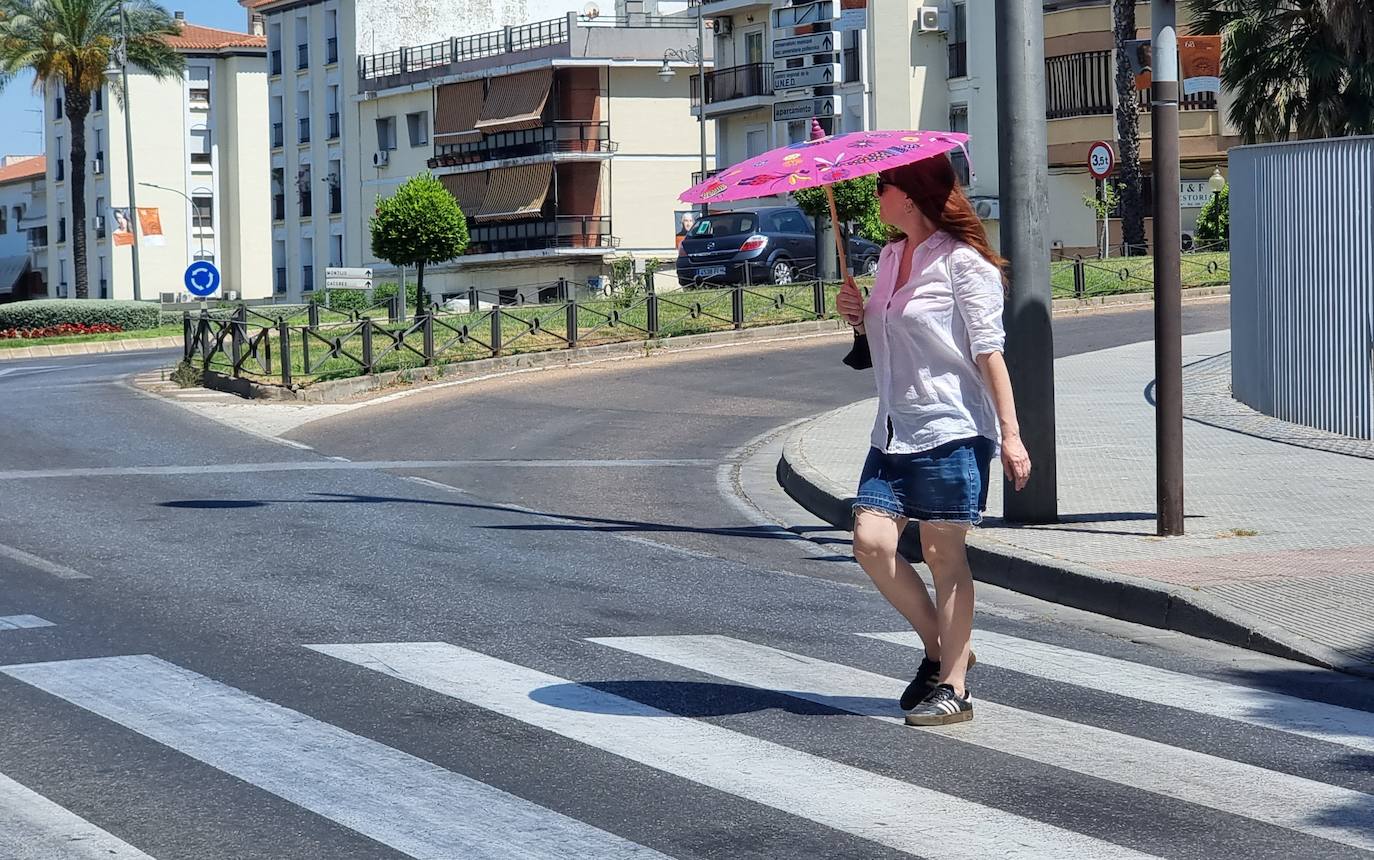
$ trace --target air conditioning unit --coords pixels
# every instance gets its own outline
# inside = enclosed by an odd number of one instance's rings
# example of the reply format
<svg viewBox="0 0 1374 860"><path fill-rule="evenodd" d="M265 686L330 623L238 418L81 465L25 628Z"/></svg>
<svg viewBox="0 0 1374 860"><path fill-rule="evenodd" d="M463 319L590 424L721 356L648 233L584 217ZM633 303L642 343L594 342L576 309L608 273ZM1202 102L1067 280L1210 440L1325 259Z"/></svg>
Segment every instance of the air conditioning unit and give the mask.
<svg viewBox="0 0 1374 860"><path fill-rule="evenodd" d="M917 18L919 31L923 33L939 33L946 32L948 28L946 16L942 9L937 6L920 6Z"/></svg>
<svg viewBox="0 0 1374 860"><path fill-rule="evenodd" d="M102 158L96 157L98 158L93 159L92 166L92 172L96 175L100 175L104 173L104 166Z"/></svg>
<svg viewBox="0 0 1374 860"><path fill-rule="evenodd" d="M995 221L1000 220L1000 198L976 198L973 202L976 215L982 220L987 221Z"/></svg>
<svg viewBox="0 0 1374 860"><path fill-rule="evenodd" d="M711 19L711 23L715 33L718 38L727 38L731 36L733 32L733 19L729 17Z"/></svg>
<svg viewBox="0 0 1374 860"><path fill-rule="evenodd" d="M92 225L95 230L102 231L105 229L105 217L102 215L97 215L92 217Z"/></svg>
<svg viewBox="0 0 1374 860"><path fill-rule="evenodd" d="M375 167L381 167L387 165L389 162L389 150L382 150L373 153L373 163Z"/></svg>

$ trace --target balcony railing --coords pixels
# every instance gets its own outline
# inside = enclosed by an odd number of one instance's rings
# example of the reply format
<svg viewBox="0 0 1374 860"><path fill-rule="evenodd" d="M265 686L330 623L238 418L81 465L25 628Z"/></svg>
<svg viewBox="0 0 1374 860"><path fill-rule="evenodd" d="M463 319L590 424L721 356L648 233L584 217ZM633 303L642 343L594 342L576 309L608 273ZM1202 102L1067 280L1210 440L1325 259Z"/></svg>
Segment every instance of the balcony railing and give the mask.
<svg viewBox="0 0 1374 860"><path fill-rule="evenodd" d="M270 74L273 76L280 76L282 73L282 53L280 49L270 51Z"/></svg>
<svg viewBox="0 0 1374 860"><path fill-rule="evenodd" d="M948 46L948 77L952 79L966 77L968 73L968 42L951 42Z"/></svg>
<svg viewBox="0 0 1374 860"><path fill-rule="evenodd" d="M304 144L310 142L311 138L310 117L300 117L298 120L298 143Z"/></svg>
<svg viewBox="0 0 1374 860"><path fill-rule="evenodd" d="M341 214L342 210L342 202L341 189L337 186L331 186L329 193L329 214L334 215Z"/></svg>
<svg viewBox="0 0 1374 860"><path fill-rule="evenodd" d="M273 122L271 128L271 146L278 149L284 145L284 124L281 122Z"/></svg>
<svg viewBox="0 0 1374 860"><path fill-rule="evenodd" d="M283 267L277 267L274 271L274 292L279 295L287 293L287 269Z"/></svg>
<svg viewBox="0 0 1374 860"><path fill-rule="evenodd" d="M328 140L337 140L340 136L340 114L337 112L332 112L327 115Z"/></svg>
<svg viewBox="0 0 1374 860"><path fill-rule="evenodd" d="M1189 95L1179 92L1179 110L1186 111L1217 110L1217 93L1208 91ZM1137 103L1139 111L1148 112L1152 110L1151 94L1149 90L1139 90L1137 96Z"/></svg>
<svg viewBox="0 0 1374 860"><path fill-rule="evenodd" d="M572 120L559 120L552 124L533 129L505 132L487 136L480 141L437 146L437 155L427 161L432 170L440 167L473 164L502 159L526 157L559 153L609 153L617 151L619 145L609 139L609 122L592 123Z"/></svg>
<svg viewBox="0 0 1374 860"><path fill-rule="evenodd" d="M285 195L281 193L273 194L273 204L272 209L274 221L283 221L285 218Z"/></svg>
<svg viewBox="0 0 1374 860"><path fill-rule="evenodd" d="M468 254L502 253L570 248L608 249L619 246L619 240L611 235L611 219L603 216L561 216L551 219L521 223L474 226L470 232L471 244Z"/></svg>
<svg viewBox="0 0 1374 860"><path fill-rule="evenodd" d="M1112 51L1093 51L1047 58L1045 62L1046 80L1046 115L1049 120L1081 116L1108 115L1113 112L1112 94L1113 90Z"/></svg>
<svg viewBox="0 0 1374 860"><path fill-rule="evenodd" d="M325 60L326 64L334 64L338 62L338 37L329 37L326 41L326 55Z"/></svg>
<svg viewBox="0 0 1374 860"><path fill-rule="evenodd" d="M706 104L712 104L749 97L771 95L773 91L772 77L773 65L766 63L755 63L706 72L705 88ZM701 95L700 76L693 75L691 79L691 98L693 107L700 105Z"/></svg>
<svg viewBox="0 0 1374 860"><path fill-rule="evenodd" d="M297 44L297 70L303 70L309 67L309 48L308 44Z"/></svg>
<svg viewBox="0 0 1374 860"><path fill-rule="evenodd" d="M452 38L445 41L416 46L360 57L358 62L360 79L367 80L450 65L507 53L567 43L571 38L565 17L505 29Z"/></svg>
<svg viewBox="0 0 1374 860"><path fill-rule="evenodd" d="M65 180L65 160L58 158L55 163L55 180L60 182Z"/></svg>
<svg viewBox="0 0 1374 860"><path fill-rule="evenodd" d="M309 191L299 194L300 216L304 218L312 216L312 195Z"/></svg>
<svg viewBox="0 0 1374 860"><path fill-rule="evenodd" d="M314 269L313 265L306 265L302 267L302 290L308 292L314 290Z"/></svg>

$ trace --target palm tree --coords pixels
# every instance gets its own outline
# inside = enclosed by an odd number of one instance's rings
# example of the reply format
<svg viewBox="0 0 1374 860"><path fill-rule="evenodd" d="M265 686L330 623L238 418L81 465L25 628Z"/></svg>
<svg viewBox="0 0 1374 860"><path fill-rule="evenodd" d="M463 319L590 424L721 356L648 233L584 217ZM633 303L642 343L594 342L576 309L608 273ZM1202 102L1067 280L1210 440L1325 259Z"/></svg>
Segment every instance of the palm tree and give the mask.
<svg viewBox="0 0 1374 860"><path fill-rule="evenodd" d="M1348 5L1356 18L1365 0L1220 0L1191 0L1194 32L1223 35L1222 84L1236 96L1228 116L1247 143L1270 139L1334 137L1374 133L1374 58L1369 51L1352 49L1348 44L1349 33L1339 32L1327 14L1328 5L1344 15L1343 5Z"/></svg>
<svg viewBox="0 0 1374 860"><path fill-rule="evenodd" d="M76 298L88 297L85 184L86 146L86 121L94 95L106 82L105 74L122 41L127 47L127 61L160 80L182 73L185 60L165 39L180 32L174 19L165 9L147 0L0 0L0 85L25 71L35 74L35 90L60 86L71 131L70 152L73 262ZM122 104L124 94L112 83L111 90ZM62 158L60 151L51 157Z"/></svg>
<svg viewBox="0 0 1374 860"><path fill-rule="evenodd" d="M1325 0L1325 11L1337 38L1352 55L1364 54L1367 58L1374 53L1374 6L1366 0Z"/></svg>
<svg viewBox="0 0 1374 860"><path fill-rule="evenodd" d="M1124 246L1128 255L1140 252L1146 246L1139 146L1139 117L1135 76L1129 63L1127 42L1137 38L1135 0L1114 0L1113 5L1116 57L1115 80L1117 99L1116 111L1117 135L1119 143L1120 185L1119 201Z"/></svg>

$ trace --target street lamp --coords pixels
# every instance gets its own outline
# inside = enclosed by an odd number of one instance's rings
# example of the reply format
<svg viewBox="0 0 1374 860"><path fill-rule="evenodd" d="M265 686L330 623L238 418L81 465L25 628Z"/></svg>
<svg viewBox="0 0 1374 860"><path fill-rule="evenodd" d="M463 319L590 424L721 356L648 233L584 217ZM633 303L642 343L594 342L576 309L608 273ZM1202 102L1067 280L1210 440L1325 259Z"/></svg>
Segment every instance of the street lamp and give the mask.
<svg viewBox="0 0 1374 860"><path fill-rule="evenodd" d="M658 73L659 80L667 84L677 75L670 62L696 63L701 90L698 108L700 173L702 182L707 178L707 158L705 120L706 86L704 67L705 27L701 0L695 3L697 28L697 42L695 48L669 48L664 51L662 65ZM700 210L705 213L707 207L703 203Z"/></svg>
<svg viewBox="0 0 1374 860"><path fill-rule="evenodd" d="M194 199L178 189L164 186L149 182L138 182L139 185L175 193L183 197L192 206L194 226L194 219L200 217L200 210ZM206 258L203 232L199 237L199 259ZM212 194L211 190L202 186L191 190L195 192L204 191Z"/></svg>
<svg viewBox="0 0 1374 860"><path fill-rule="evenodd" d="M1218 194L1225 190L1227 186L1227 181L1220 172L1219 168L1214 168L1214 172L1208 181L1208 186L1214 195Z"/></svg>
<svg viewBox="0 0 1374 860"><path fill-rule="evenodd" d="M140 260L138 234L138 212L135 193L135 177L127 66L127 18L123 0L119 0L118 11L120 18L120 33L111 56L111 61L104 74L111 77L118 72L121 80L122 102L126 143L126 167L128 187L130 232L133 240L131 246L134 301L141 300Z"/></svg>

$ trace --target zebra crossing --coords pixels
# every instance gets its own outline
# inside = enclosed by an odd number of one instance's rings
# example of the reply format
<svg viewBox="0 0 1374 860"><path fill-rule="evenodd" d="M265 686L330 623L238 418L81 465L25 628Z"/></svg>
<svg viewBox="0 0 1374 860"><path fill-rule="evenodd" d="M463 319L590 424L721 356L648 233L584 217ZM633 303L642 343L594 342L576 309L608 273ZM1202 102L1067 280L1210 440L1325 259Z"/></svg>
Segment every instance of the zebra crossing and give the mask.
<svg viewBox="0 0 1374 860"><path fill-rule="evenodd" d="M971 858L1136 858L1180 855L1161 837L1151 844L1065 823L1063 815L1035 815L928 782L918 765L897 776L757 732L640 702L603 683L573 680L454 643L432 642L305 643L301 650L336 661L363 691L378 677L425 695L437 695L595 755L648 769L670 782L757 806L785 828L795 821L853 840L855 856L902 855ZM61 707L111 723L405 856L430 860L472 858L645 858L731 856L683 848L669 839L631 838L544 797L535 801L148 653L0 665L0 686L19 684L54 697ZM1235 824L1237 834L1262 832L1281 857L1374 855L1374 797L1341 778L1325 779L1230 758L1224 749L1199 750L1000 703L997 688L977 689L975 721L946 729L908 729L893 704L905 680L741 638L719 635L589 637L585 644L658 680L705 676L724 684L821 706L788 714L816 737L877 732L884 738L915 738L964 755L999 756L1113 790L1100 792L1103 814L1125 799L1138 812L1156 802ZM1374 749L1374 712L1316 701L999 633L975 633L979 664L1119 698L1143 708L1167 699L1169 706L1360 757ZM160 860L128 822L88 820L24 784L18 774L0 774L0 859L130 858ZM920 644L912 633L855 633L899 654ZM53 625L33 616L4 616L0 628L20 631ZM453 744L483 744L481 733L457 728Z"/></svg>

